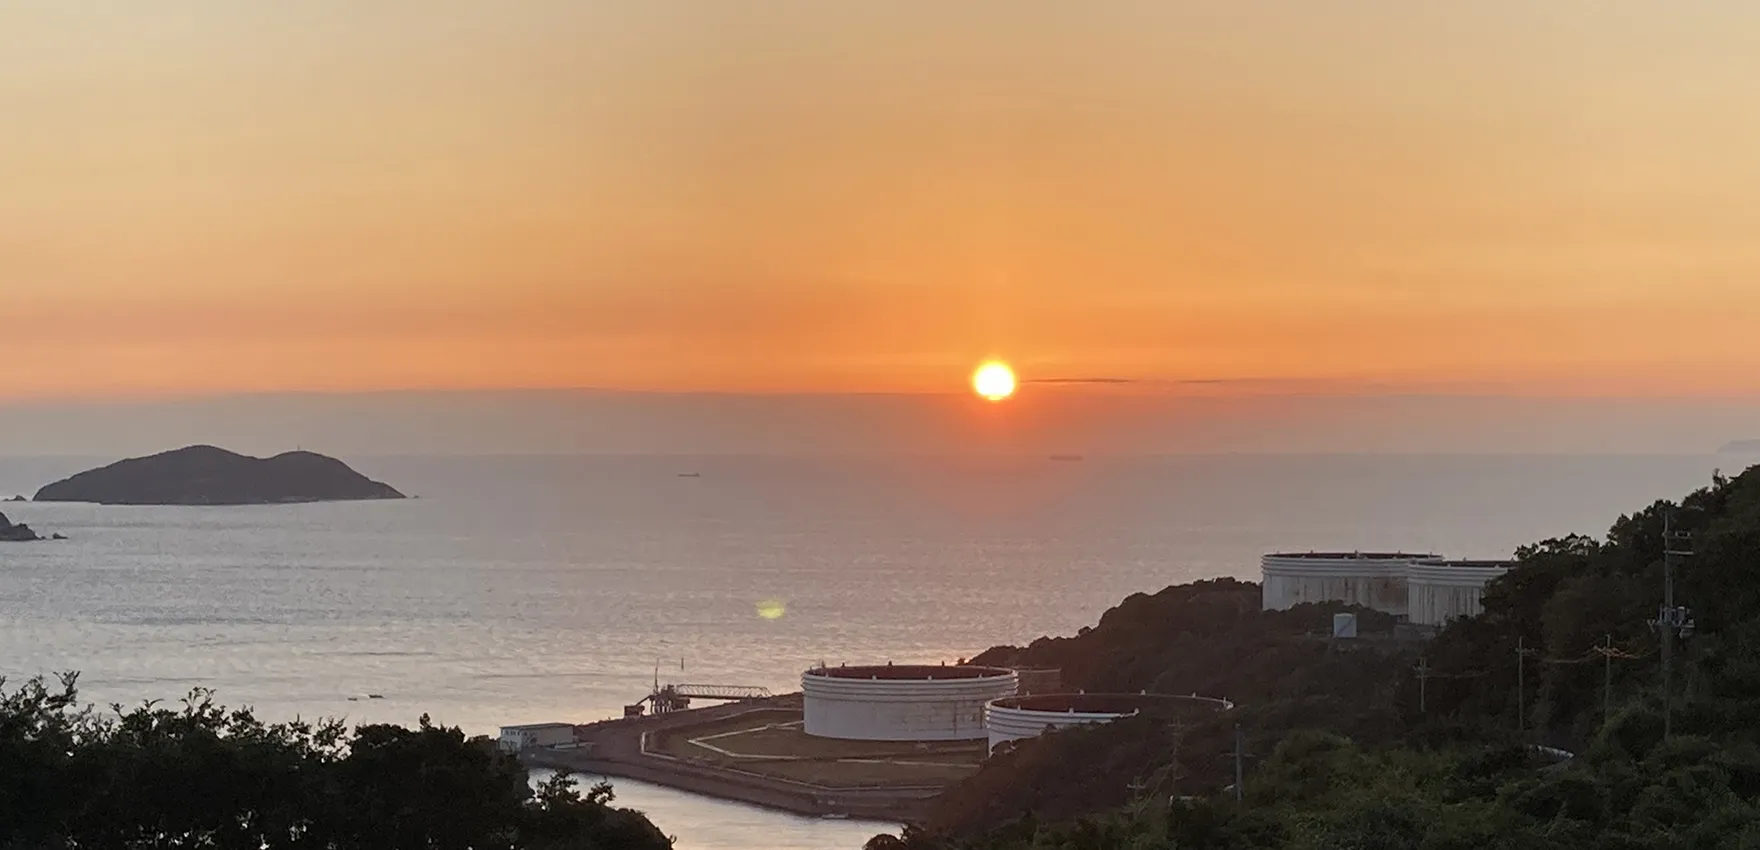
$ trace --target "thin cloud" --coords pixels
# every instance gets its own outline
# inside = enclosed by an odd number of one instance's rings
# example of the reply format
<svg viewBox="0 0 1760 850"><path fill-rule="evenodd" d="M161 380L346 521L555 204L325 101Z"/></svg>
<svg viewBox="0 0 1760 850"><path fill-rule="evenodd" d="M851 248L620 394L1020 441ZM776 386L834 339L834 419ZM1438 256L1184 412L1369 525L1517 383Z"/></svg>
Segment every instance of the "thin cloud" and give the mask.
<svg viewBox="0 0 1760 850"><path fill-rule="evenodd" d="M1128 388L1149 391L1189 391L1195 393L1237 392L1251 394L1296 395L1346 395L1436 393L1451 388L1436 384L1387 382L1341 378L1282 378L1260 377L1170 378L1103 376L1054 376L1023 379L1022 383L1029 385L1078 387L1083 386ZM1452 386L1456 391L1469 389L1465 386ZM1474 387L1481 393L1486 392L1484 387Z"/></svg>
<svg viewBox="0 0 1760 850"><path fill-rule="evenodd" d="M1262 378L1212 378L1176 379L1136 378L1098 376L1094 377L1050 377L1025 379L1022 383L1035 384L1064 384L1135 385L1196 386L1241 385L1280 383L1291 383L1280 379Z"/></svg>

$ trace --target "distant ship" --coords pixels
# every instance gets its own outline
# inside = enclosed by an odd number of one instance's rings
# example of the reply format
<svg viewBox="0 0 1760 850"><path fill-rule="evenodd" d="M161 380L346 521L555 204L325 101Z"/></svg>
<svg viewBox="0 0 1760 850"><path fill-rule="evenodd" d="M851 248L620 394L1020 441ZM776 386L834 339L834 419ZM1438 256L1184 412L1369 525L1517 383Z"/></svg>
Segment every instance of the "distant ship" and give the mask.
<svg viewBox="0 0 1760 850"><path fill-rule="evenodd" d="M1078 454L1054 454L1050 456L1050 460L1062 462L1076 462L1084 460L1083 456Z"/></svg>
<svg viewBox="0 0 1760 850"><path fill-rule="evenodd" d="M686 478L700 478L702 474L695 472L691 472L689 473L679 473L677 477Z"/></svg>

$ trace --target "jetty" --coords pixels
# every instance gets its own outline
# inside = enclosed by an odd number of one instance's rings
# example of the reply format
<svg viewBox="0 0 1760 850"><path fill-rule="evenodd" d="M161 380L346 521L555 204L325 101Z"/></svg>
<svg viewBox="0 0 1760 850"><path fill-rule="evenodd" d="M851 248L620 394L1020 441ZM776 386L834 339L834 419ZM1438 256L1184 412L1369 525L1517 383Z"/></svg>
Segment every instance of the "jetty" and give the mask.
<svg viewBox="0 0 1760 850"><path fill-rule="evenodd" d="M756 805L807 816L862 819L899 823L920 821L949 786L976 772L986 752L983 742L943 742L939 743L844 741L810 737L802 732L802 696L798 694L746 699L705 708L682 708L575 726L573 740L563 745L521 747L517 756L529 767L565 770L586 775L631 779L710 797Z"/></svg>

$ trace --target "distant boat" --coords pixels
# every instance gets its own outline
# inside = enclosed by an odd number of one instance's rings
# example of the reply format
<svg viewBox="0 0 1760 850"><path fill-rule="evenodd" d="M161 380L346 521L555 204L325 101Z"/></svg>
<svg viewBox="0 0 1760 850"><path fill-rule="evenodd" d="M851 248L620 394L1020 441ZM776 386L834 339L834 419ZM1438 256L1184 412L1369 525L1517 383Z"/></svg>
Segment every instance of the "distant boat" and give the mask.
<svg viewBox="0 0 1760 850"><path fill-rule="evenodd" d="M677 477L686 478L700 478L702 474L695 472L691 472L689 473L679 473Z"/></svg>
<svg viewBox="0 0 1760 850"><path fill-rule="evenodd" d="M381 700L385 697L381 694L369 694L367 699L376 700Z"/></svg>
<svg viewBox="0 0 1760 850"><path fill-rule="evenodd" d="M1050 460L1061 462L1078 462L1084 460L1084 456L1077 454L1054 454L1050 456Z"/></svg>

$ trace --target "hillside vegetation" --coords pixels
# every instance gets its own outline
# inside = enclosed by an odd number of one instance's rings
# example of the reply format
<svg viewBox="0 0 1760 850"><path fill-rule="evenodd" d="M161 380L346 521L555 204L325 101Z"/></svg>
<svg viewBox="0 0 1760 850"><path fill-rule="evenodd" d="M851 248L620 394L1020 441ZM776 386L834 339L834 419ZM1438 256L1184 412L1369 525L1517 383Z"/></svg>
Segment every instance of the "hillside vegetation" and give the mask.
<svg viewBox="0 0 1760 850"><path fill-rule="evenodd" d="M533 793L525 768L486 739L467 740L458 729L434 726L424 717L416 729L374 724L349 732L339 722L264 724L247 711L226 711L199 690L176 709L149 704L108 717L79 707L72 676L57 687L35 678L12 690L0 689L0 849L67 850L74 848L229 848L361 850L500 848L504 850L667 850L673 843L640 813L611 807L611 788L599 784L583 796L566 776L555 779Z"/></svg>
<svg viewBox="0 0 1760 850"><path fill-rule="evenodd" d="M1228 580L1201 582L1128 599L1078 636L990 650L979 662L1060 666L1071 688L1223 695L1240 707L1188 730L1138 720L1059 733L1022 743L950 794L929 823L869 843L874 848L997 850L1068 848L1387 848L1583 848L1760 848L1760 509L1760 468L1670 502L1658 502L1617 521L1604 539L1569 536L1521 548L1517 567L1487 589L1483 615L1454 622L1431 642L1403 640L1386 617L1362 611L1364 638L1335 642L1326 636L1335 605L1261 614L1256 585ZM1665 738L1659 635L1649 624L1662 600L1664 527L1671 514L1675 529L1692 532L1694 553L1676 568L1677 603L1691 607L1697 628L1675 647L1671 736ZM1237 724L1246 754L1239 802L1233 788ZM1576 754L1565 761L1542 745Z"/></svg>

